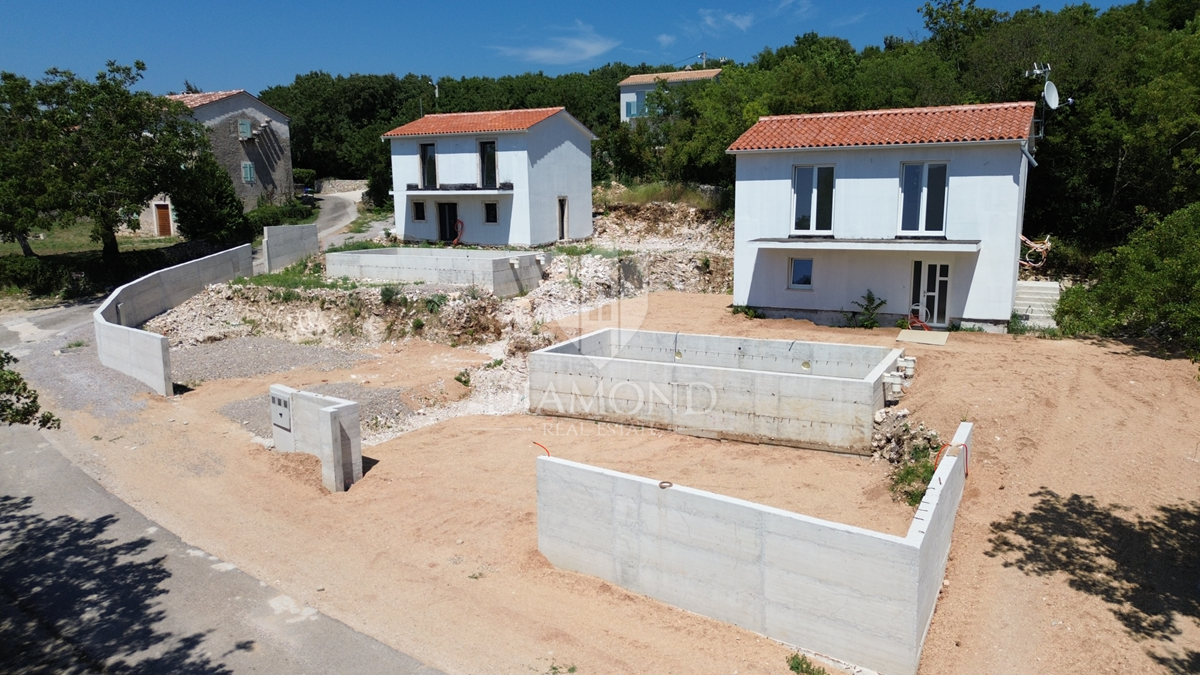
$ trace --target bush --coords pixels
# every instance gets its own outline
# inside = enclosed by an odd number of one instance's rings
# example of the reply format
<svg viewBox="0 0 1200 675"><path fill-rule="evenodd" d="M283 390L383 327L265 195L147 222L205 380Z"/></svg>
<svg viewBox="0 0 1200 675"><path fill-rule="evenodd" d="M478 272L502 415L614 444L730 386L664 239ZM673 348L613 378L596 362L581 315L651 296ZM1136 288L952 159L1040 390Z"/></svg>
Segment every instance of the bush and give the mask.
<svg viewBox="0 0 1200 675"><path fill-rule="evenodd" d="M385 305L389 305L393 303L399 293L398 288L393 285L386 285L381 288L380 293L381 302Z"/></svg>
<svg viewBox="0 0 1200 675"><path fill-rule="evenodd" d="M313 188L316 177L316 171L312 169L294 168L293 171L293 180L295 184L304 187Z"/></svg>
<svg viewBox="0 0 1200 675"><path fill-rule="evenodd" d="M1195 203L1173 213L1160 222L1147 216L1144 225L1132 234L1128 242L1112 251L1099 254L1094 259L1095 283L1072 286L1061 296L1054 318L1065 335L1103 335L1151 338L1169 347L1178 348L1193 355L1200 354L1200 203Z"/></svg>
<svg viewBox="0 0 1200 675"><path fill-rule="evenodd" d="M205 150L187 170L183 181L171 194L180 235L189 240L202 240L229 246L252 242L255 236L255 229L245 214L242 201L237 196L231 179L227 171L218 163L210 150Z"/></svg>
<svg viewBox="0 0 1200 675"><path fill-rule="evenodd" d="M261 203L253 210L247 213L246 216L256 234L261 234L264 227L300 223L312 219L316 213L314 208L293 200L280 205Z"/></svg>

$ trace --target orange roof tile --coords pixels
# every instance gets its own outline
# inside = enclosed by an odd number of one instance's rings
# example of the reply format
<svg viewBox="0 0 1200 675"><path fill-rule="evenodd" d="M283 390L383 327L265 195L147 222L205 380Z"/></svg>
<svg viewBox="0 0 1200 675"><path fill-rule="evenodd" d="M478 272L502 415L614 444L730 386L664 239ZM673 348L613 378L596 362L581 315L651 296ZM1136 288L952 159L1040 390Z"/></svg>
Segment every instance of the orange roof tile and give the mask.
<svg viewBox="0 0 1200 675"><path fill-rule="evenodd" d="M1033 102L1004 103L864 111L762 117L727 149L732 152L779 149L894 145L1003 140L1023 140L1029 138L1035 106Z"/></svg>
<svg viewBox="0 0 1200 675"><path fill-rule="evenodd" d="M428 115L385 133L384 138L406 136L483 133L494 132L526 131L535 125L566 109L562 107L534 109L437 114Z"/></svg>
<svg viewBox="0 0 1200 675"><path fill-rule="evenodd" d="M240 89L228 91L210 92L168 95L167 98L182 102L190 108L194 109L240 93L246 93L245 90Z"/></svg>
<svg viewBox="0 0 1200 675"><path fill-rule="evenodd" d="M660 80L667 82L677 82L712 79L718 76L722 69L693 70L686 70L670 72L633 75L619 82L619 86L653 84Z"/></svg>

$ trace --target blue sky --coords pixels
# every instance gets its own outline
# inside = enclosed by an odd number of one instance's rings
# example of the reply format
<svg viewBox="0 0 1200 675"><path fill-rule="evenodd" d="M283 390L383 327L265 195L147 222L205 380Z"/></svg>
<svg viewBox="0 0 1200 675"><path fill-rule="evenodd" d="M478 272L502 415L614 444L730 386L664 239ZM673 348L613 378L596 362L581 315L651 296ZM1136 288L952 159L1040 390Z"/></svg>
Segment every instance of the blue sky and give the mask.
<svg viewBox="0 0 1200 675"><path fill-rule="evenodd" d="M0 68L34 78L52 66L91 76L111 58L125 64L141 58L149 68L143 86L157 94L182 89L185 78L208 91L242 88L255 92L272 85L290 83L296 74L320 69L334 74L408 72L441 76L499 76L537 70L552 74L587 70L611 61L688 64L698 53L746 61L765 46L778 47L809 31L846 38L858 48L881 43L884 35L923 36L918 1L826 0L775 0L768 2L637 2L626 0L580 3L534 0L516 3L435 0L417 3L353 0L338 2L287 2L211 0L205 2L82 0L0 0ZM978 0L979 5L1010 11L1034 4L1004 0ZM1045 9L1057 9L1067 3L1051 0L1039 3ZM1102 1L1091 3L1102 10L1115 3Z"/></svg>

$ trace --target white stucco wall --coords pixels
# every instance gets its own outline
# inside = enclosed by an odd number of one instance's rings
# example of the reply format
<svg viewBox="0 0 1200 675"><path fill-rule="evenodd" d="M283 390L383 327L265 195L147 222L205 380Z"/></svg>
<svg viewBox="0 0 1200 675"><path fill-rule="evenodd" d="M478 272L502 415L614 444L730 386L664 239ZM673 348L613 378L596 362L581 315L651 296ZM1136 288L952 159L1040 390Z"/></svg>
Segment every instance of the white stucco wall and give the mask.
<svg viewBox="0 0 1200 675"><path fill-rule="evenodd" d="M624 85L620 87L620 120L625 123L630 119L627 114L627 104L630 102L635 102L638 98L640 92L644 103L646 93L656 90L657 86L656 82L651 84L631 85Z"/></svg>
<svg viewBox="0 0 1200 675"><path fill-rule="evenodd" d="M1001 143L855 148L738 154L737 165L734 302L761 307L823 311L851 310L868 288L889 301L883 312L905 313L910 301L913 260L950 264L949 316L954 319L1005 321L1010 317L1014 300L1027 164L1016 142ZM978 252L902 251L790 250L787 245L750 243L758 238L786 238L791 234L793 165L834 165L833 239L891 239L916 235L900 230L901 164L911 162L946 162L949 168L944 239L951 241L979 241ZM788 289L787 258L813 258L813 289L807 290Z"/></svg>
<svg viewBox="0 0 1200 675"><path fill-rule="evenodd" d="M558 114L544 121L532 128L528 136L528 159L530 168L529 199L530 244L535 245L558 240L557 199L566 196L569 210L566 239L579 239L592 236L591 163L591 135L564 114Z"/></svg>

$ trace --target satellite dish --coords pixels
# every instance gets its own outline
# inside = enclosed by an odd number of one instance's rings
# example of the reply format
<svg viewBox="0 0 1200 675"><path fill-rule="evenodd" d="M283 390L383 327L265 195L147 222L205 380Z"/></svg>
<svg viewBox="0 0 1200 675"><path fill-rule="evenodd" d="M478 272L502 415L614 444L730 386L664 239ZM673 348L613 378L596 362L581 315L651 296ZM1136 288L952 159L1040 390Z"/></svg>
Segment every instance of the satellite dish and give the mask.
<svg viewBox="0 0 1200 675"><path fill-rule="evenodd" d="M1047 80L1044 87L1044 92L1043 94L1045 102L1050 109L1056 109L1059 105L1059 96L1056 85L1051 81Z"/></svg>

